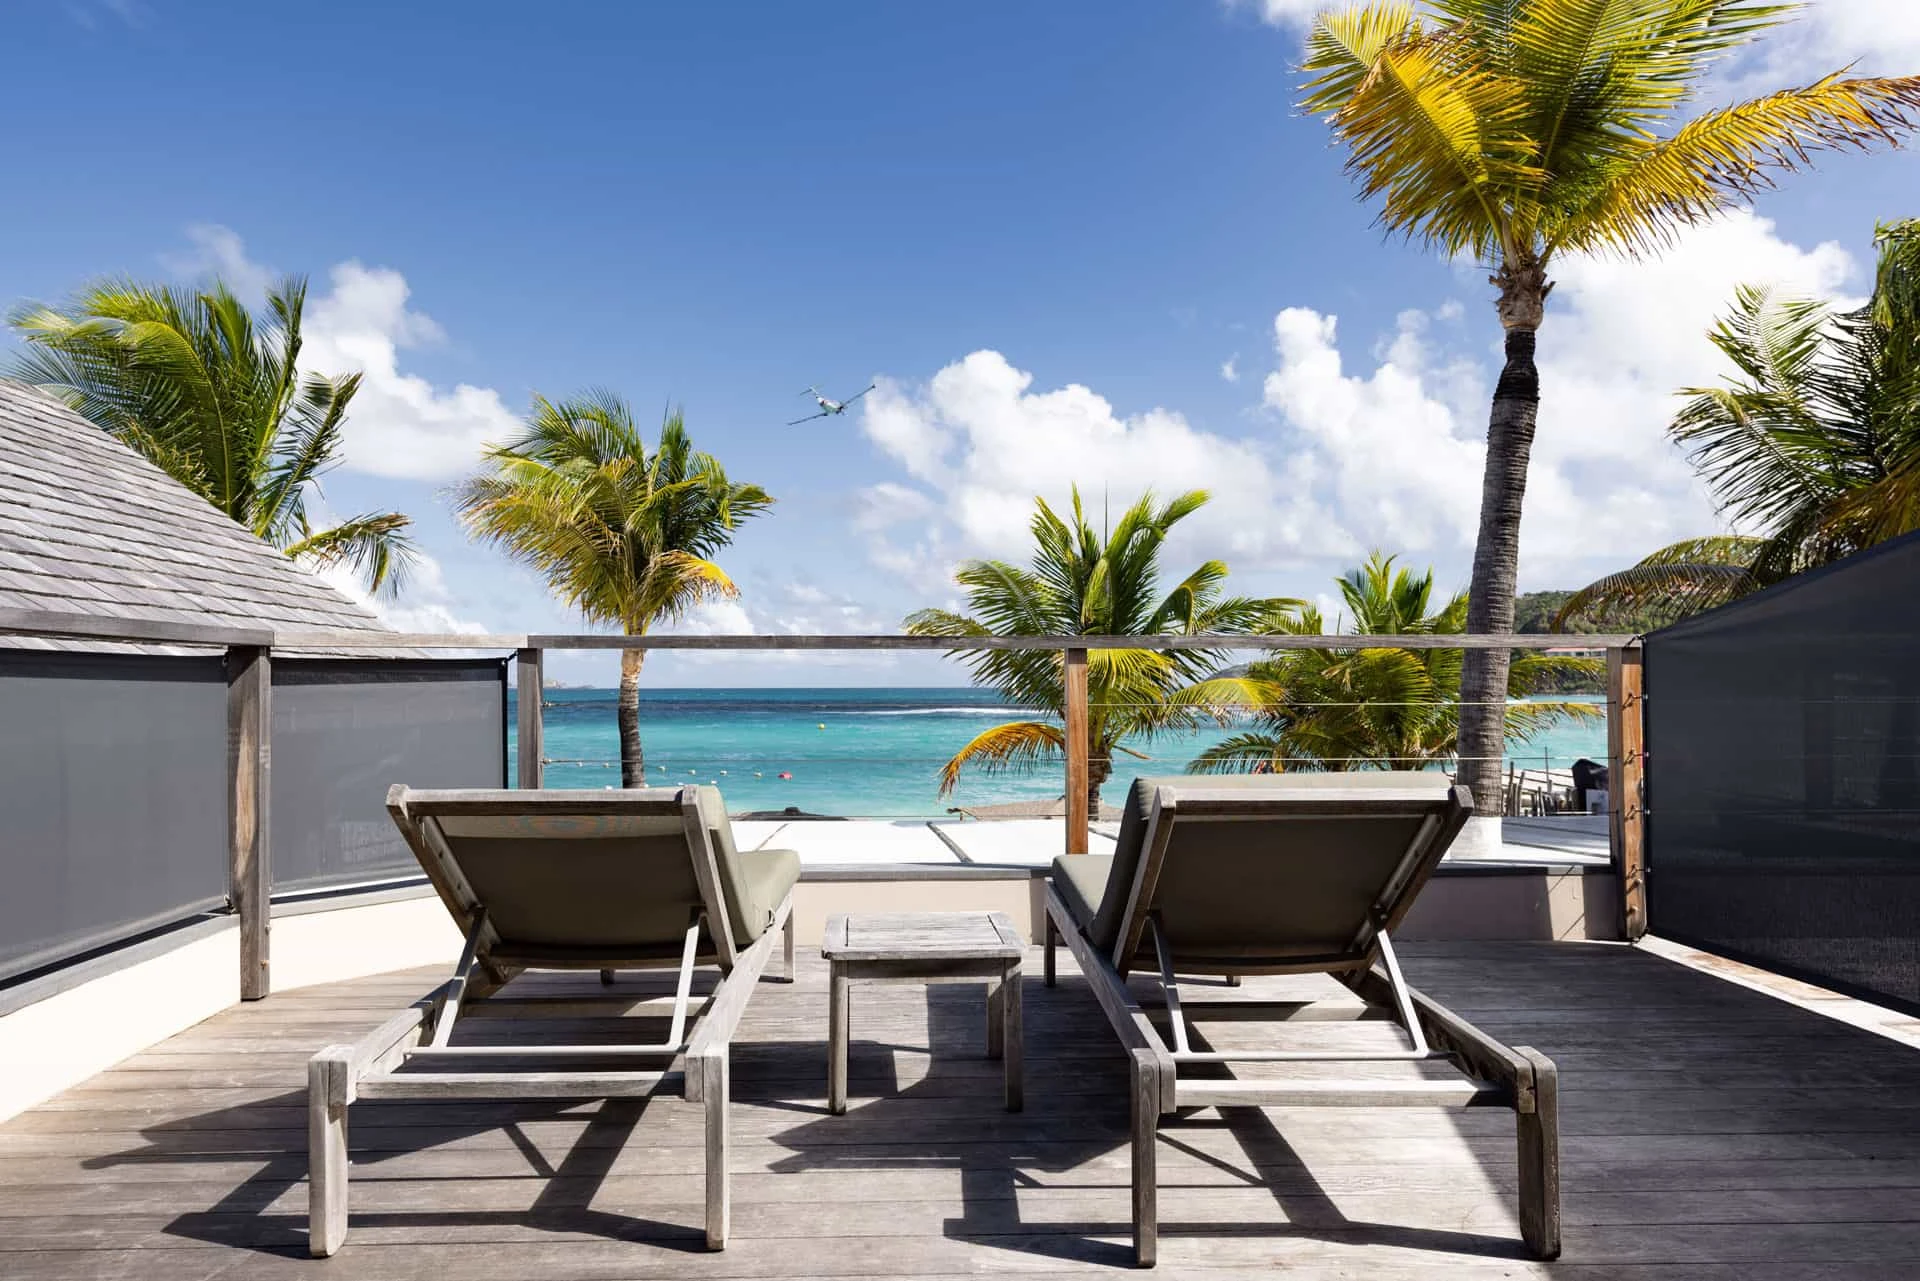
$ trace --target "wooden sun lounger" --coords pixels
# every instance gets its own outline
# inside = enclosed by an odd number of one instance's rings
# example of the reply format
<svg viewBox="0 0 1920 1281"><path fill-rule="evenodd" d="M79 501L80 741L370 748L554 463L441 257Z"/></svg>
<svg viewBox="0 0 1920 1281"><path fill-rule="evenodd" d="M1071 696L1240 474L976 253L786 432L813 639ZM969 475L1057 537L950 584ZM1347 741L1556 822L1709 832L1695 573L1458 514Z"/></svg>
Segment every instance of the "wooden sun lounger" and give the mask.
<svg viewBox="0 0 1920 1281"><path fill-rule="evenodd" d="M1510 1108L1517 1116L1520 1226L1527 1247L1540 1259L1556 1258L1560 1249L1556 1067L1528 1047L1509 1048L1406 984L1389 938L1472 811L1471 795L1437 774L1136 780L1113 856L1071 855L1056 859L1047 890L1046 982L1054 984L1055 948L1063 938L1132 1061L1133 1229L1137 1264L1152 1267L1157 1257L1156 1134L1161 1116L1192 1107L1409 1106ZM1271 1049L1220 1053L1192 1048L1188 1016L1208 1009L1183 1000L1177 975L1240 975L1327 972L1362 999L1366 1007L1236 1002L1211 1008L1246 1019L1385 1018L1399 1025L1405 1048L1365 1053ZM1445 1060L1460 1071L1459 1079L1222 1078L1221 1068L1232 1064L1307 1062L1419 1062ZM1153 978L1161 1003L1143 1008L1127 983L1136 968Z"/></svg>
<svg viewBox="0 0 1920 1281"><path fill-rule="evenodd" d="M791 851L737 851L716 791L710 788L579 791L414 791L395 785L387 807L466 939L452 977L357 1043L324 1048L309 1063L310 1251L328 1257L343 1245L348 1227L347 1109L361 1099L593 1099L675 1093L704 1105L706 1142L705 1230L709 1249L723 1249L729 1230L728 1139L730 1039L779 939L784 941L785 977L793 976L792 888L800 866ZM668 1033L663 1041L612 1045L454 1045L451 1036L463 1013L482 1010L514 976L528 969L598 970L607 982L615 969L678 968ZM694 969L710 963L723 972L716 990L696 1008L691 992ZM538 1070L500 1070L504 1055ZM633 1000L608 994L597 1000L633 1006Z"/></svg>

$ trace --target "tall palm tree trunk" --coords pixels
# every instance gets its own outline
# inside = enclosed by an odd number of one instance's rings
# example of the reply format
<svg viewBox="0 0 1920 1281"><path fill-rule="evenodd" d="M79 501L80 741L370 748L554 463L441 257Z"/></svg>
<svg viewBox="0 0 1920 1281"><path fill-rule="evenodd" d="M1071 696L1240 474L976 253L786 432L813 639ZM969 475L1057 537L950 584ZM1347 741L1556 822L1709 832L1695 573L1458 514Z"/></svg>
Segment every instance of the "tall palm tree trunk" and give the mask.
<svg viewBox="0 0 1920 1281"><path fill-rule="evenodd" d="M1529 458L1536 427L1539 402L1539 381L1535 358L1536 335L1551 287L1542 264L1530 259L1508 259L1492 279L1501 291L1496 304L1505 332L1505 362L1492 399L1479 524L1469 592L1466 632L1510 634L1513 630L1520 529ZM1459 780L1471 789L1479 815L1499 815L1505 732L1505 710L1511 655L1507 649L1467 649L1463 655L1458 734Z"/></svg>
<svg viewBox="0 0 1920 1281"><path fill-rule="evenodd" d="M1110 754L1101 754L1096 751L1089 752L1088 769L1087 811L1090 821L1099 821L1102 785L1112 776L1113 766Z"/></svg>
<svg viewBox="0 0 1920 1281"><path fill-rule="evenodd" d="M621 754L621 776L623 788L645 787L645 766L639 721L639 680L646 652L638 650L622 650L621 655L621 671L617 709Z"/></svg>

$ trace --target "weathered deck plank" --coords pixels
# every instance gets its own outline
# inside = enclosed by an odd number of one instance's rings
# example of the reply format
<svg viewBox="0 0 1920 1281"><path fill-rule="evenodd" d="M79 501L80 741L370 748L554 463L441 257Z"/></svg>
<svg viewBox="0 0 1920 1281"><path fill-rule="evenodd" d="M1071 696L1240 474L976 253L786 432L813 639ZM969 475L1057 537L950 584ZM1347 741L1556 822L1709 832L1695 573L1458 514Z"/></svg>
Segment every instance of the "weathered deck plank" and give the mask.
<svg viewBox="0 0 1920 1281"><path fill-rule="evenodd" d="M734 1047L732 1237L724 1254L704 1252L701 1109L674 1099L605 1103L358 1103L351 1128L354 1234L334 1261L306 1260L304 1061L317 1047L362 1033L441 976L414 972L285 994L224 1013L0 1127L0 1276L181 1279L215 1275L436 1279L465 1269L527 1277L1055 1276L1123 1271L1128 1252L1127 1066L1085 984L1064 965L1058 988L1027 981L1028 1110L1002 1111L999 1064L986 1060L976 988L907 986L864 991L849 1068L855 1104L844 1118L825 1115L827 974L817 961L754 994ZM1433 1110L1203 1109L1165 1125L1159 1145L1162 1274L1339 1276L1789 1278L1899 1275L1920 1266L1920 1052L1642 953L1601 945L1428 945L1403 949L1412 981L1496 1037L1536 1045L1560 1064L1565 1257L1547 1266L1525 1258L1511 1208L1516 1176L1510 1118ZM1381 1034L1379 1025L1317 1022L1287 1029L1330 1046ZM1202 1000L1257 1000L1296 980L1259 980L1236 989L1194 988ZM461 1027L477 1043L512 1043L525 1029L508 1016ZM578 1043L609 1036L607 1023L581 1017L553 1028ZM1224 1047L1261 1031L1251 1024L1213 1021L1207 1036ZM558 994L567 983L532 975L528 988ZM1382 1079L1426 1069L1383 1064ZM622 976L637 991L667 979ZM1314 1064L1260 1069L1314 1075Z"/></svg>

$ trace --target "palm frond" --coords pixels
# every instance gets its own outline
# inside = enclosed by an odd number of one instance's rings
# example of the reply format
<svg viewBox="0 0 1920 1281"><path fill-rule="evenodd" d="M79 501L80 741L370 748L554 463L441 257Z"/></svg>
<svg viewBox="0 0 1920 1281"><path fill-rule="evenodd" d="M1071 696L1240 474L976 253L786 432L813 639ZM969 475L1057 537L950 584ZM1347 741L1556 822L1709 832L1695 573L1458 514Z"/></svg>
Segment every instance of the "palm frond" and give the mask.
<svg viewBox="0 0 1920 1281"><path fill-rule="evenodd" d="M1754 587L1753 563L1767 545L1767 540L1741 536L1719 536L1684 540L1655 551L1630 568L1604 577L1572 593L1554 619L1554 630L1564 630L1574 618L1602 619L1611 613L1631 613L1652 607L1679 616L1709 608L1743 595Z"/></svg>
<svg viewBox="0 0 1920 1281"><path fill-rule="evenodd" d="M319 567L337 564L348 564L377 596L395 597L404 586L419 557L418 547L405 532L412 522L409 517L396 513L359 515L292 543L283 549L289 557Z"/></svg>
<svg viewBox="0 0 1920 1281"><path fill-rule="evenodd" d="M1506 736L1510 741L1528 742L1568 721L1592 723L1605 721L1605 707L1593 703L1569 701L1537 701L1508 704L1505 715Z"/></svg>
<svg viewBox="0 0 1920 1281"><path fill-rule="evenodd" d="M1802 87L1784 90L1707 113L1685 124L1669 138L1646 137L1628 151L1618 168L1585 205L1571 210L1550 233L1551 247L1581 250L1612 249L1635 255L1669 245L1677 228L1696 223L1773 185L1773 175L1805 167L1817 151L1864 149L1896 141L1920 124L1920 76L1846 80L1836 74Z"/></svg>
<svg viewBox="0 0 1920 1281"><path fill-rule="evenodd" d="M1043 760L1057 755L1064 750L1064 731L1060 725L1030 721L1007 723L993 727L975 736L941 768L939 793L944 796L952 793L966 767L973 766L989 774L1029 768Z"/></svg>
<svg viewBox="0 0 1920 1281"><path fill-rule="evenodd" d="M1279 772L1288 764L1296 763L1283 736L1261 731L1251 731L1231 736L1207 748L1188 765L1188 772L1196 774L1221 774L1263 772Z"/></svg>
<svg viewBox="0 0 1920 1281"><path fill-rule="evenodd" d="M1450 253L1469 250L1482 257L1524 248L1514 229L1536 220L1536 204L1550 177L1537 163L1537 146L1517 129L1526 116L1525 96L1511 79L1484 63L1458 56L1463 47L1448 31L1428 32L1414 22L1396 35L1382 36L1385 23L1405 9L1382 5L1319 15L1309 35L1304 69L1315 77L1306 83L1302 105L1307 111L1328 116L1335 134L1348 150L1348 164L1365 200L1380 198L1380 221L1388 230L1415 236ZM1368 55L1367 71L1355 78L1356 59Z"/></svg>

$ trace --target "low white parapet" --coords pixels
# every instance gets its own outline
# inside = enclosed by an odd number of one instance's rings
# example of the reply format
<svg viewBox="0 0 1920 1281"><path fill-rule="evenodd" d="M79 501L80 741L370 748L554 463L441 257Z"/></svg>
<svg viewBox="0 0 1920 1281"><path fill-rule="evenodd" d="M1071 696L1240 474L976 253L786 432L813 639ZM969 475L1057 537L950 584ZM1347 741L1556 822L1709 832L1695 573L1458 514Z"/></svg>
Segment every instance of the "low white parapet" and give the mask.
<svg viewBox="0 0 1920 1281"><path fill-rule="evenodd" d="M736 824L736 838L749 847L796 847L804 864L793 911L799 943L817 947L827 915L842 912L927 911L999 911L1024 924L1031 939L1044 923L1044 873L1064 841L1060 820L985 822L867 821ZM238 1002L239 932L223 917L89 961L16 993L11 1012L0 1014L0 1120L13 1115ZM1507 846L1492 857L1444 863L1399 932L1402 939L1617 939L1620 897L1610 868L1573 853ZM273 992L416 968L451 966L462 939L438 899L423 883L383 891L276 904L269 935ZM1111 850L1111 832L1094 831L1094 853ZM422 975L423 994L439 976Z"/></svg>
<svg viewBox="0 0 1920 1281"><path fill-rule="evenodd" d="M239 1002L239 930L228 920L207 928L184 932L178 940L159 939L125 949L127 958L121 968L102 967L100 957L88 965L97 972L69 986L54 986L46 995L0 1017L0 1120L6 1119Z"/></svg>

